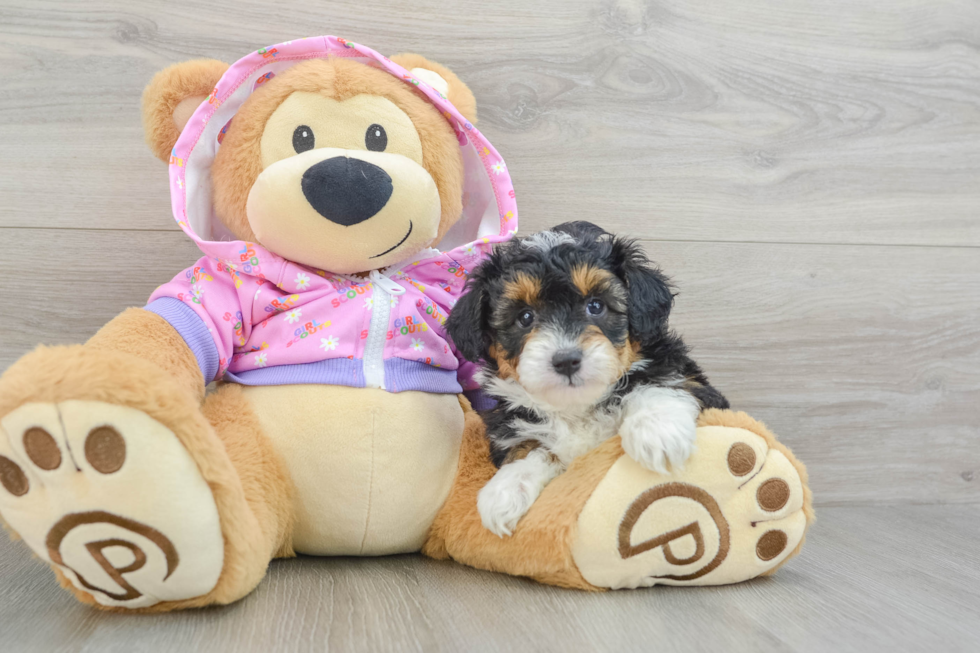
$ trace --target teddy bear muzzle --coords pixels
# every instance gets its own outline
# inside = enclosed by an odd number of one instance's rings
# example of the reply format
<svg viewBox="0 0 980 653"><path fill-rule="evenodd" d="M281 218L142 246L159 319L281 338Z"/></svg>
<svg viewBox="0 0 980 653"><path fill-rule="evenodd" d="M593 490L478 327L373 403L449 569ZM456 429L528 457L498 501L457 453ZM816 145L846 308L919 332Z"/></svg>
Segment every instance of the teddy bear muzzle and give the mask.
<svg viewBox="0 0 980 653"><path fill-rule="evenodd" d="M435 181L423 166L400 154L336 148L315 148L273 163L264 169L250 189L246 211L250 226L262 245L293 261L337 273L353 273L382 268L402 260L429 245L436 238L441 214L441 201Z"/></svg>

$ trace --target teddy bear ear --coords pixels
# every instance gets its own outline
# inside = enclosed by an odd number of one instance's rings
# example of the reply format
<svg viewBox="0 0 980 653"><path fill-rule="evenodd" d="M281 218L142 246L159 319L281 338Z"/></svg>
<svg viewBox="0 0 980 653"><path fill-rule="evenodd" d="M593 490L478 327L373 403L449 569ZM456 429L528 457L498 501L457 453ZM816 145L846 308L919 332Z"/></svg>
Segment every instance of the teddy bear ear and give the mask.
<svg viewBox="0 0 980 653"><path fill-rule="evenodd" d="M409 53L402 53L389 58L408 70L419 79L440 91L459 111L463 116L473 124L477 123L477 114L476 101L472 92L454 73L444 66L426 59L420 55Z"/></svg>
<svg viewBox="0 0 980 653"><path fill-rule="evenodd" d="M144 91L142 99L142 116L146 142L157 157L166 162L182 130L196 109L208 96L229 66L224 62L208 59L198 59L175 64L157 73Z"/></svg>

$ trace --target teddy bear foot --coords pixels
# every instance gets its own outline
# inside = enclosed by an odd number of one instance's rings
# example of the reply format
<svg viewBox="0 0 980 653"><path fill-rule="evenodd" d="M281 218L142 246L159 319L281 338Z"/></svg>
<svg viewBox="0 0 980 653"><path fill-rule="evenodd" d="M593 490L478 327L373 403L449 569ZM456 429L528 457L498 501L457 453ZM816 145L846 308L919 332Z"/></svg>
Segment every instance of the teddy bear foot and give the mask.
<svg viewBox="0 0 980 653"><path fill-rule="evenodd" d="M811 514L803 467L784 449L756 432L732 426L710 425L698 428L697 450L683 470L667 476L650 471L623 455L599 483L581 511L572 548L574 561L585 580L597 587L628 588L657 585L713 585L735 583L771 572L799 549Z"/></svg>
<svg viewBox="0 0 980 653"><path fill-rule="evenodd" d="M26 403L0 419L0 512L9 526L42 558L100 605L128 608L145 608L161 602L182 600L205 595L216 586L223 568L224 550L218 510L212 492L192 458L170 429L141 411L129 407L95 401L70 400L57 403Z"/></svg>

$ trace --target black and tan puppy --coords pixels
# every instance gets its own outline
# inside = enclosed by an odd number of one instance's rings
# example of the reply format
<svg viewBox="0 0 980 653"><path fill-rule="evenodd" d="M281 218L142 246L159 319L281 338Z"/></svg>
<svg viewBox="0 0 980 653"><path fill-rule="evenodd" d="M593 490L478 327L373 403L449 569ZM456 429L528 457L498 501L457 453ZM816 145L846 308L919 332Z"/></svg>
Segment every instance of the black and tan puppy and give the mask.
<svg viewBox="0 0 980 653"><path fill-rule="evenodd" d="M621 435L625 452L646 468L662 473L685 462L694 448L696 419L701 408L728 408L728 401L710 385L680 337L667 329L673 297L667 278L651 265L635 241L613 236L591 223L573 222L503 245L471 275L469 290L452 309L446 327L460 353L470 361L483 363L482 382L485 391L499 402L495 408L483 413L497 473L479 494L478 506L484 526L500 536L509 535L548 482L564 470L571 461L617 433Z"/></svg>

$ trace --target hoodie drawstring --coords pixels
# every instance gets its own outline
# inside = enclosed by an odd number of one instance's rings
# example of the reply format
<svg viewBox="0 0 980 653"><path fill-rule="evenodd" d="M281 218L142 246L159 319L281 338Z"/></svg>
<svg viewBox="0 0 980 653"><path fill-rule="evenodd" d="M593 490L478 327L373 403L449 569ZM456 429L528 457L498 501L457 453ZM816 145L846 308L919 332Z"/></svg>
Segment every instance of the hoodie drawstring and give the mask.
<svg viewBox="0 0 980 653"><path fill-rule="evenodd" d="M369 274L369 279L375 284L391 295L399 296L405 293L405 288L390 278L384 275L378 270L372 270Z"/></svg>

